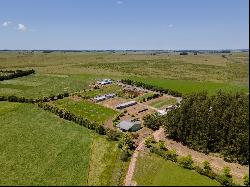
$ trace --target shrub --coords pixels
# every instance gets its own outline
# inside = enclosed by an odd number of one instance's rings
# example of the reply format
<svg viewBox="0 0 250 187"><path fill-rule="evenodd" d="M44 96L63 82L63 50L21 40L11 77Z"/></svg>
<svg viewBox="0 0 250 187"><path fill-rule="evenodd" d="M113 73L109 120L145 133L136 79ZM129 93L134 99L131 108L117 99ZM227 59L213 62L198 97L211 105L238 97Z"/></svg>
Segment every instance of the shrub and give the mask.
<svg viewBox="0 0 250 187"><path fill-rule="evenodd" d="M167 150L165 155L165 159L168 160L175 162L177 162L178 159L177 158L178 156L175 150Z"/></svg>
<svg viewBox="0 0 250 187"><path fill-rule="evenodd" d="M133 150L135 148L135 144L132 137L130 133L126 132L128 133L124 133L121 138L119 142L118 147L125 151L126 150Z"/></svg>
<svg viewBox="0 0 250 187"><path fill-rule="evenodd" d="M156 143L156 142L153 136L152 135L148 137L145 139L145 146L148 148L152 147L153 144Z"/></svg>
<svg viewBox="0 0 250 187"><path fill-rule="evenodd" d="M110 129L107 129L106 132L107 138L110 140L117 141L119 139L120 135L120 133L118 131Z"/></svg>
<svg viewBox="0 0 250 187"><path fill-rule="evenodd" d="M188 155L188 156L180 158L178 161L178 164L182 167L188 169L193 169L193 161L191 155Z"/></svg>
<svg viewBox="0 0 250 187"><path fill-rule="evenodd" d="M249 175L246 175L243 177L244 183L245 186L249 186Z"/></svg>
<svg viewBox="0 0 250 187"><path fill-rule="evenodd" d="M125 151L122 151L120 158L123 162L127 162L130 156L131 156L128 150L123 150Z"/></svg>
<svg viewBox="0 0 250 187"><path fill-rule="evenodd" d="M158 142L158 144L159 148L163 150L167 150L166 145L165 147L165 142L161 140Z"/></svg>

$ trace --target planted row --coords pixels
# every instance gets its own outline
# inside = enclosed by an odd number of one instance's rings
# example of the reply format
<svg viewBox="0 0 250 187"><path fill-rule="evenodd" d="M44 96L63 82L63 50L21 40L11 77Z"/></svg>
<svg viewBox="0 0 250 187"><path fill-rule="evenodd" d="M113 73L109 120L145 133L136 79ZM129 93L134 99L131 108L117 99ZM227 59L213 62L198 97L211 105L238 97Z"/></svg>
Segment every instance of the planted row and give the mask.
<svg viewBox="0 0 250 187"><path fill-rule="evenodd" d="M8 73L8 74L0 76L0 81L2 81L12 79L14 78L26 76L31 74L35 73L35 70L31 69L32 70L24 70L8 71L7 70L5 71L1 70L2 73Z"/></svg>
<svg viewBox="0 0 250 187"><path fill-rule="evenodd" d="M162 93L170 95L177 97L181 97L182 96L182 92L181 94L180 92L165 88L163 88L156 86L148 84L138 81L131 80L129 79L122 79L121 82L125 84L132 85L146 89L159 92Z"/></svg>

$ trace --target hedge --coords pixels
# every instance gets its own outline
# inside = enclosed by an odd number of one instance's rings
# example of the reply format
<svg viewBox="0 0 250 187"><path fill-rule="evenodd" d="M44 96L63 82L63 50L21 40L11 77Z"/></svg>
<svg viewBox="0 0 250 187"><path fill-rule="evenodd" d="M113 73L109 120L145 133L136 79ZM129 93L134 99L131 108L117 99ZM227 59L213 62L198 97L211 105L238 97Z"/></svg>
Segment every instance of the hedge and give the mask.
<svg viewBox="0 0 250 187"><path fill-rule="evenodd" d="M14 71L8 70L4 71L6 70L0 70L0 72L4 73L8 73L10 74L0 76L0 81L2 81L11 79L25 76L35 73L35 70L31 69L32 70L18 70Z"/></svg>

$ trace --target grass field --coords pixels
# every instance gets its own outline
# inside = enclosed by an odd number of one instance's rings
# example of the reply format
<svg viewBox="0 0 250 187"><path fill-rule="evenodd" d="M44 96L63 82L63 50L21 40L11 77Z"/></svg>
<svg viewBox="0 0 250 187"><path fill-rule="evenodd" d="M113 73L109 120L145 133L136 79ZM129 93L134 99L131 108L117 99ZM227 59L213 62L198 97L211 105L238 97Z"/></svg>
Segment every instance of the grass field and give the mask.
<svg viewBox="0 0 250 187"><path fill-rule="evenodd" d="M54 102L53 103L58 106L66 109L77 115L79 115L85 117L91 121L95 121L100 123L104 122L113 116L117 114L118 114L118 112L113 110L91 102L86 100L76 101L73 100L69 98L63 98L65 99L58 100Z"/></svg>
<svg viewBox="0 0 250 187"><path fill-rule="evenodd" d="M0 118L0 153L0 184L5 185L82 185L86 184L87 179L88 167L92 138L90 131L70 122L61 119L32 105L24 104L17 104L1 102L0 103L1 112L4 107L12 108L12 111L1 113Z"/></svg>
<svg viewBox="0 0 250 187"><path fill-rule="evenodd" d="M175 104L177 100L174 98L162 98L158 99L154 101L150 102L149 106L150 105L151 106L159 109L163 107L167 107L166 106Z"/></svg>
<svg viewBox="0 0 250 187"><path fill-rule="evenodd" d="M48 95L54 93L63 91L67 86L70 91L84 89L89 81L104 78L110 78L117 79L134 77L136 79L141 80L147 83L153 84L179 91L185 93L189 93L195 91L207 90L209 93L213 93L220 89L227 91L232 91L243 90L248 92L249 74L249 53L233 53L224 57L220 54L204 54L183 56L173 53L155 55L130 53L97 53L93 52L89 53L62 53L58 52L47 54L40 53L32 54L22 54L6 52L7 53L0 53L0 57L1 63L0 68L9 69L30 69L32 68L36 70L37 75L30 75L38 78L35 84L42 84L32 88L24 87L31 84L19 83L19 85L24 85L23 90L19 88L15 88L16 84L14 80L4 83L9 85L5 87L0 83L0 95L12 93L19 95L36 96ZM30 82L34 81L28 77L18 79Z"/></svg>
<svg viewBox="0 0 250 187"><path fill-rule="evenodd" d="M147 94L143 94L143 95L136 98L136 101L141 102L143 102L143 99L147 99L149 97L154 95L154 93L145 93Z"/></svg>
<svg viewBox="0 0 250 187"><path fill-rule="evenodd" d="M129 162L122 162L120 159L121 150L117 148L117 143L109 141L104 139L99 136L94 139L92 144L91 155L89 172L88 177L88 185L93 186L99 186L97 185L105 186L122 185L128 166Z"/></svg>
<svg viewBox="0 0 250 187"><path fill-rule="evenodd" d="M89 81L90 83L91 77L85 76L75 76L77 75L71 76L66 75L34 74L36 75L31 75L24 77L3 81L0 82L0 95L4 96L5 95L10 95L23 96L27 98L40 98L44 96L48 96L66 92L72 92L81 90L85 88L87 88Z"/></svg>
<svg viewBox="0 0 250 187"><path fill-rule="evenodd" d="M119 159L120 150L115 142L107 141L105 137L94 134L89 130L74 123L63 120L48 112L42 110L33 105L3 102L0 102L0 181L0 185L82 185L93 184L100 185L119 184L121 178L126 172L127 167Z"/></svg>
<svg viewBox="0 0 250 187"><path fill-rule="evenodd" d="M130 79L134 80L144 82L148 84L155 85L163 88L167 88L175 90L185 94L188 94L194 92L203 91L203 90L207 91L210 95L215 93L220 90L222 90L228 92L234 92L239 91L248 92L249 88L246 86L231 84L227 83L209 82L201 82L189 80L167 80L155 78L147 78L133 77Z"/></svg>
<svg viewBox="0 0 250 187"><path fill-rule="evenodd" d="M160 157L156 155L148 153L140 153L137 163L135 172L134 179L137 183L137 185L146 186L146 185L151 186L207 186L218 186L220 185L217 181L209 179L209 178L201 175L193 171L179 167L178 165L170 161L167 161Z"/></svg>

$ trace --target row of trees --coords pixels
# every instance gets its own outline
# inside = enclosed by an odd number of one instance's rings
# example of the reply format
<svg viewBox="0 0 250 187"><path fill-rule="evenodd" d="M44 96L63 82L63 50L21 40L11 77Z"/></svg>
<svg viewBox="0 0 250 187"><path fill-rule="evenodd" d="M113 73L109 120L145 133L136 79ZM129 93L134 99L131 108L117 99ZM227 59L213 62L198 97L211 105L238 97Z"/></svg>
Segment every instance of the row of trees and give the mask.
<svg viewBox="0 0 250 187"><path fill-rule="evenodd" d="M142 97L139 102L142 102L140 103L144 102L157 98L161 96L163 94L154 93L152 94L151 94L145 97Z"/></svg>
<svg viewBox="0 0 250 187"><path fill-rule="evenodd" d="M102 124L88 120L88 119L81 116L78 116L65 109L57 107L57 106L47 103L41 103L41 102L37 105L41 108L47 111L49 111L66 120L72 121L91 130L95 130L98 134L103 135L107 135L107 137L108 139L116 141L119 140L122 134L123 133L118 132L118 131L106 128Z"/></svg>
<svg viewBox="0 0 250 187"><path fill-rule="evenodd" d="M184 157L178 156L175 150L168 150L165 145L166 144L162 141L156 142L152 136L150 136L145 140L145 144L148 149L150 150L150 152L154 153L160 156L166 160L169 160L176 163L180 166L186 169L194 170L199 173L208 177L216 180L223 185L227 186L231 186L235 184L233 184L232 176L230 173L230 168L226 167L224 169L222 174L218 174L213 171L209 162L208 161L204 161L203 163L203 167L197 166L194 165L194 161L192 159L191 155L188 155ZM246 176L244 176L244 183L245 185L249 184L249 178L246 174Z"/></svg>
<svg viewBox="0 0 250 187"><path fill-rule="evenodd" d="M70 96L69 95L69 93L65 92L66 93L55 95L53 95L48 97L44 97L39 99L35 98L26 98L22 96L23 97L18 97L13 95L9 96L0 96L0 101L18 102L23 103L30 103L47 102L52 101L60 99L64 99L62 98Z"/></svg>
<svg viewBox="0 0 250 187"><path fill-rule="evenodd" d="M182 92L181 94L180 92L165 88L163 88L156 86L148 84L138 81L136 81L128 79L122 79L121 82L125 84L132 85L146 89L159 92L163 94L164 92L164 94L168 94L173 96L180 97L182 96Z"/></svg>
<svg viewBox="0 0 250 187"><path fill-rule="evenodd" d="M160 122L162 123L168 136L173 139L179 141L193 149L207 153L212 152L221 153L226 161L235 162L242 164L249 164L249 95L241 93L230 94L219 91L216 95L210 97L204 92L190 95L184 98L180 107L167 113L166 115L159 117ZM155 119L151 121L154 123Z"/></svg>
<svg viewBox="0 0 250 187"><path fill-rule="evenodd" d="M2 73L8 73L8 74L0 76L0 81L7 80L15 78L29 75L35 73L35 70L31 69L32 70L24 70L8 71L7 70L5 71L1 70Z"/></svg>

